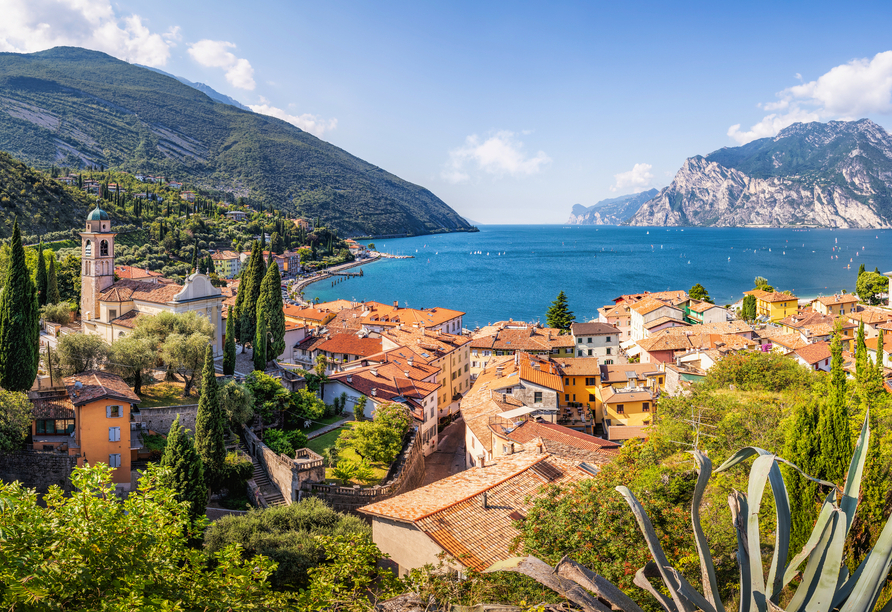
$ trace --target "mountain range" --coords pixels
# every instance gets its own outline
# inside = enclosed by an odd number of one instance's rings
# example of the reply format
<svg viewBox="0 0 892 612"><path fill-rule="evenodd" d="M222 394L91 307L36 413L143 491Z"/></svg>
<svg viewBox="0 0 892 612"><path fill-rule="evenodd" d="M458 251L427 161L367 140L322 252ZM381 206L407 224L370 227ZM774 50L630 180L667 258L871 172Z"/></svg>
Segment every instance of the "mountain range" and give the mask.
<svg viewBox="0 0 892 612"><path fill-rule="evenodd" d="M431 191L402 179L281 120L242 109L231 102L213 100L200 84L187 84L171 76L127 63L100 52L70 47L60 47L32 54L0 53L0 149L38 168L103 166L131 172L159 174L205 190L231 193L296 214L319 219L346 235L408 234L470 230L469 224Z"/></svg>
<svg viewBox="0 0 892 612"><path fill-rule="evenodd" d="M892 137L884 129L868 119L792 124L773 137L760 139L740 147L724 148L707 155L688 158L670 184L641 206L630 221L631 225L682 226L814 226L848 228L882 228L892 226Z"/></svg>
<svg viewBox="0 0 892 612"><path fill-rule="evenodd" d="M568 224L588 225L620 225L628 222L645 202L657 195L658 191L654 188L640 193L621 196L614 198L602 200L591 206L585 207L579 204L575 204L572 209Z"/></svg>

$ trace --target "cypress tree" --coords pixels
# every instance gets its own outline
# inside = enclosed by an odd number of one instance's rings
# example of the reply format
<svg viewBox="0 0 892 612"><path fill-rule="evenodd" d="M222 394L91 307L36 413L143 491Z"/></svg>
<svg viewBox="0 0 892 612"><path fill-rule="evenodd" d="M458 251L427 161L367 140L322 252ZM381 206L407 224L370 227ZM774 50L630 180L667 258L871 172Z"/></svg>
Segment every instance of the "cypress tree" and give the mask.
<svg viewBox="0 0 892 612"><path fill-rule="evenodd" d="M27 267L17 219L14 224L6 279L0 297L0 386L8 391L23 392L31 388L37 374L39 358L39 311L36 290Z"/></svg>
<svg viewBox="0 0 892 612"><path fill-rule="evenodd" d="M856 383L858 392L861 399L862 403L867 403L869 380L873 375L873 369L870 365L865 339L863 318L856 334L856 349L855 353L856 361Z"/></svg>
<svg viewBox="0 0 892 612"><path fill-rule="evenodd" d="M239 290L240 297L244 293L242 304L238 307L240 318L239 331L242 342L253 342L256 331L256 314L257 302L260 292L260 286L263 280L265 272L265 266L260 244L255 242L252 249L252 254L247 271L247 275L243 275Z"/></svg>
<svg viewBox="0 0 892 612"><path fill-rule="evenodd" d="M852 454L851 432L846 394L846 375L843 369L842 347L840 339L841 325L838 320L831 345L831 368L830 387L827 394L827 401L821 411L819 422L821 457L821 466L820 477L840 485L844 484Z"/></svg>
<svg viewBox="0 0 892 612"><path fill-rule="evenodd" d="M47 289L47 304L57 304L62 301L59 291L56 270L56 262L55 253L50 257L48 270Z"/></svg>
<svg viewBox="0 0 892 612"><path fill-rule="evenodd" d="M820 446L820 436L818 431L820 407L813 403L802 403L796 407L790 433L786 438L783 457L810 475L816 475L820 468L821 451ZM789 549L791 556L799 553L807 541L816 520L819 489L817 484L805 478L794 470L784 467L784 477L788 488L791 513L791 533Z"/></svg>
<svg viewBox="0 0 892 612"><path fill-rule="evenodd" d="M236 361L236 349L234 325L235 314L230 310L227 317L226 330L226 336L224 344L224 353L222 365L223 374L228 376L233 375Z"/></svg>
<svg viewBox="0 0 892 612"><path fill-rule="evenodd" d="M161 461L161 466L170 469L163 482L174 491L178 502L189 502L189 515L193 521L205 513L205 509L208 498L208 487L205 481L204 471L201 458L195 448L195 443L179 422L178 414L168 435L165 449Z"/></svg>
<svg viewBox="0 0 892 612"><path fill-rule="evenodd" d="M214 262L212 256L209 254L206 258L206 264L207 272L208 274L215 273L216 271Z"/></svg>
<svg viewBox="0 0 892 612"><path fill-rule="evenodd" d="M38 249L36 267L36 287L39 306L45 306L47 303L47 274L46 263L43 251L42 240L40 240Z"/></svg>
<svg viewBox="0 0 892 612"><path fill-rule="evenodd" d="M282 298L281 281L278 265L274 262L269 266L262 283L257 305L257 316L258 324L262 318L267 331L269 339L266 349L266 357L273 360L285 351L285 331L284 306Z"/></svg>
<svg viewBox="0 0 892 612"><path fill-rule="evenodd" d="M224 417L219 402L212 347L209 345L206 350L205 361L202 376L202 387L196 419L195 445L204 467L206 484L209 488L214 489L220 486L226 454L224 436Z"/></svg>
<svg viewBox="0 0 892 612"><path fill-rule="evenodd" d="M198 242L195 238L193 249L193 255L191 263L191 268L193 272L198 270Z"/></svg>
<svg viewBox="0 0 892 612"><path fill-rule="evenodd" d="M569 310L566 296L561 289L556 299L546 313L546 319L549 327L560 329L562 333L567 333L571 325L575 320L575 315Z"/></svg>
<svg viewBox="0 0 892 612"><path fill-rule="evenodd" d="M258 317L256 328L256 336L253 343L252 354L254 370L265 371L267 360L267 330L265 321L263 317Z"/></svg>

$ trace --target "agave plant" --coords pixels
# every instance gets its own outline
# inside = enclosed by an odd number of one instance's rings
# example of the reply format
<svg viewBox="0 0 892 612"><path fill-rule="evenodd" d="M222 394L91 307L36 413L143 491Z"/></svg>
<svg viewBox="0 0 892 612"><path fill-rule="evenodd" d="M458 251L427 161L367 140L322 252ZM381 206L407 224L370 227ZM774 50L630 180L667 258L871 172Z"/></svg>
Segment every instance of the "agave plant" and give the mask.
<svg viewBox="0 0 892 612"><path fill-rule="evenodd" d="M851 576L843 563L844 543L854 520L870 435L868 420L866 416L842 490L831 482L811 478L791 463L762 449L750 447L740 450L717 469L716 473L725 471L751 457L756 457L751 466L747 494L736 491L728 498L739 545L737 555L740 574L740 595L739 612L785 612L778 604L783 591L797 575L802 564L808 559L798 586L786 607L786 612L872 612L892 566L892 517L886 524L875 546ZM654 560L636 573L634 583L654 596L667 612L725 612L708 543L700 523L699 507L713 469L710 459L700 451L692 451L700 470L692 502L691 515L696 545L700 559L703 593L699 592L669 563L647 514L629 489L621 486L616 489L626 500L633 512ZM514 571L527 574L563 594L586 610L606 612L608 608L584 591L589 591L624 612L641 612L640 608L606 579L571 561L563 560L555 569L532 557L509 560L495 565L489 571ZM814 528L801 552L788 560L791 519L789 500L780 469L781 462L788 465L806 477L831 489L823 504ZM759 512L765 488L769 482L775 499L777 522L773 555L766 576L763 565L759 528ZM668 596L652 585L649 578L661 578ZM879 612L892 612L891 601Z"/></svg>

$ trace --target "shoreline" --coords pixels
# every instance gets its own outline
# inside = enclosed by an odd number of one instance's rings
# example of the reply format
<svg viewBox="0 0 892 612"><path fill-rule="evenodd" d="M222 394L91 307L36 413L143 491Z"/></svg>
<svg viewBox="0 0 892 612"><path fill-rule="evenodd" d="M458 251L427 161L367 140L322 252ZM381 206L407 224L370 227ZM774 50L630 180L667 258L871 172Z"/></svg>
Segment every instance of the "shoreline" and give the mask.
<svg viewBox="0 0 892 612"><path fill-rule="evenodd" d="M332 272L336 272L376 262L385 259L389 259L389 257L379 254L377 256L359 261L350 262L326 269L314 276L295 283L291 286L290 291L296 294L295 301L299 302L303 307L308 307L313 304L300 297L305 288L317 282L324 280L333 276Z"/></svg>

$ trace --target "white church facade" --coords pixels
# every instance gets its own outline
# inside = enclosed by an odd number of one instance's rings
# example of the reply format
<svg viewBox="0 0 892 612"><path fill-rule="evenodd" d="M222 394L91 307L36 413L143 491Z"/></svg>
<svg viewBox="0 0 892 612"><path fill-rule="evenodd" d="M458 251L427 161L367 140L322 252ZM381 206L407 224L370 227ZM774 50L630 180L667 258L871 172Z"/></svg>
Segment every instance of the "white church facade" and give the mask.
<svg viewBox="0 0 892 612"><path fill-rule="evenodd" d="M160 277L137 280L114 280L114 233L107 213L98 207L89 213L86 222L86 231L81 233L82 243L82 272L81 313L83 333L99 335L109 344L131 332L140 315L154 315L164 311L176 313L194 312L208 319L214 325L215 335L213 346L215 356L223 355L222 328L223 298L220 289L213 286L206 275L191 274L182 286Z"/></svg>

